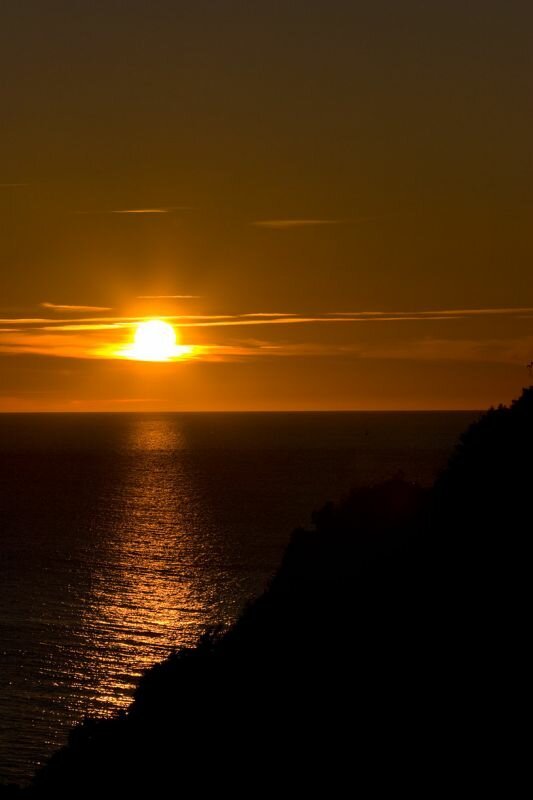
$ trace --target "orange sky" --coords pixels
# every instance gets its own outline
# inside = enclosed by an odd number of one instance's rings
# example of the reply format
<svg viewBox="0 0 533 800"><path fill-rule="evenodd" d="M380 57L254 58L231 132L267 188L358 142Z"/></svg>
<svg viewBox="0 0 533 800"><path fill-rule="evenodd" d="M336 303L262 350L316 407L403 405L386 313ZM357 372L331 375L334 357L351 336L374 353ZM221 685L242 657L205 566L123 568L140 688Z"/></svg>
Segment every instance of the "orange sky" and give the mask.
<svg viewBox="0 0 533 800"><path fill-rule="evenodd" d="M510 400L528 380L526 365L533 357L532 119L533 57L529 42L533 11L527 2L378 2L183 3L166 0L94 3L28 0L2 11L0 66L3 76L0 151L0 410L358 409L477 408ZM130 343L139 319L166 317L176 327L181 344L193 347L192 356L164 364L139 363L112 356Z"/></svg>

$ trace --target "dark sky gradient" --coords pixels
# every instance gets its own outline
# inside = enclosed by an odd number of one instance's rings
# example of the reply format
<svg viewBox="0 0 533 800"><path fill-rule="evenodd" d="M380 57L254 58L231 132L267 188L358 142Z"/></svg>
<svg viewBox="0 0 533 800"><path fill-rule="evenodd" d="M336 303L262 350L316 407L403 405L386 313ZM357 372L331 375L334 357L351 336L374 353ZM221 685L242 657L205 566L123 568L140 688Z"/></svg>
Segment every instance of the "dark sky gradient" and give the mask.
<svg viewBox="0 0 533 800"><path fill-rule="evenodd" d="M528 379L525 365L533 356L533 93L532 4L506 1L405 0L276 2L34 1L4 3L0 15L0 410L100 409L475 408L510 399ZM436 310L510 309L509 314L459 314L451 318L182 328L181 341L210 348L216 356L158 366L82 356L85 344L115 333L85 329L67 354L48 336L46 323L14 323L9 320L95 317L40 307L42 303L110 307L107 316L293 313L306 318L346 312L424 312ZM191 299L139 300L138 295L200 295ZM112 213L158 209L166 213Z"/></svg>

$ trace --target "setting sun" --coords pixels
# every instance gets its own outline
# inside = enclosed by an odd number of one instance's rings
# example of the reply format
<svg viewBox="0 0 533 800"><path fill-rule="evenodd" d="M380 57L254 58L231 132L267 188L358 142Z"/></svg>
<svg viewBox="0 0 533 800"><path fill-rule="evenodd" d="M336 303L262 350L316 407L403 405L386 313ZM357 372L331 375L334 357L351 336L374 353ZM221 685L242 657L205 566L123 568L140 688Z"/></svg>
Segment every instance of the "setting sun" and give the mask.
<svg viewBox="0 0 533 800"><path fill-rule="evenodd" d="M159 320L151 320L138 324L136 330L132 347L123 353L130 359L145 361L163 362L181 357L191 352L191 347L178 345L176 332L173 326L166 322Z"/></svg>

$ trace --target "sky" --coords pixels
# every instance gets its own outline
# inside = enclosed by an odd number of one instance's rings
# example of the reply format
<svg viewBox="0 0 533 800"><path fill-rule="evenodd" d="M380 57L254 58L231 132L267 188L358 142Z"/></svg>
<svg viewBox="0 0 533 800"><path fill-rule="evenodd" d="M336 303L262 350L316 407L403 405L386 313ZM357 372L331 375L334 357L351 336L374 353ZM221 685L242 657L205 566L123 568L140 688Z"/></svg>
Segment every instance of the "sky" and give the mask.
<svg viewBox="0 0 533 800"><path fill-rule="evenodd" d="M515 0L371 0L228 1L130 0L27 0L2 4L0 20L0 411L309 410L475 409L511 400L531 378L526 366L533 358L533 105L533 51L530 45L533 5ZM140 321L166 318L189 355L153 364L123 357Z"/></svg>

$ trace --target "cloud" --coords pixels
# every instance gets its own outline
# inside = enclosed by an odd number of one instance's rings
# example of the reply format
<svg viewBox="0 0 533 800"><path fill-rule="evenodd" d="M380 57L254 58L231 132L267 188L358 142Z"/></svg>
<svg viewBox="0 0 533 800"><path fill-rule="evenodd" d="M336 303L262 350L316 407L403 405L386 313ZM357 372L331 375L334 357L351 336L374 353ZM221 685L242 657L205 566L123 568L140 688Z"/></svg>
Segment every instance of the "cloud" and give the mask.
<svg viewBox="0 0 533 800"><path fill-rule="evenodd" d="M245 318L251 318L256 317L260 318L281 317L295 317L299 315L295 312L258 312L254 313L248 313L239 315L240 317Z"/></svg>
<svg viewBox="0 0 533 800"><path fill-rule="evenodd" d="M161 402L160 398L152 397L142 398L134 397L136 398L125 397L120 398L110 398L107 402L115 404L143 404L148 403Z"/></svg>
<svg viewBox="0 0 533 800"><path fill-rule="evenodd" d="M445 360L525 364L532 359L533 337L490 339L480 332L479 338L459 339L453 337L427 338L424 324L431 321L446 322L446 328L461 320L474 321L483 317L506 317L510 320L520 320L528 314L533 314L533 307L505 308L451 309L389 312L385 311L331 312L313 315L291 313L263 312L232 314L180 315L161 315L161 319L170 322L183 332L187 344L194 343L193 359L198 360L222 360L269 356L344 356L375 359ZM131 341L133 328L152 316L105 316L75 315L79 309L95 307L60 307L71 309L69 318L9 317L0 319L0 353L14 355L27 353L74 358L112 358ZM402 323L407 321L420 323L420 337L413 336L412 327L408 327L409 341L403 337L387 343L360 341L344 344L315 343L308 341L282 343L266 341L269 326L299 326L336 325ZM205 330L226 328L234 341L206 344L193 341L195 328ZM237 331L251 330L250 325L262 331L261 339L240 341Z"/></svg>
<svg viewBox="0 0 533 800"><path fill-rule="evenodd" d="M82 359L98 358L98 348L104 346L104 342L93 332L89 340L86 333L55 331L50 332L42 329L30 329L32 330L12 332L7 336L5 332L0 334L0 353L11 356L32 355L39 355L51 357Z"/></svg>
<svg viewBox="0 0 533 800"><path fill-rule="evenodd" d="M166 206L158 207L140 208L114 209L106 213L117 214L169 214L178 211L183 211L192 210L192 206L186 206L181 205L177 206Z"/></svg>
<svg viewBox="0 0 533 800"><path fill-rule="evenodd" d="M284 343L276 344L266 341L251 340L242 342L236 345L224 345L210 344L203 347L205 359L223 360L227 357L235 358L280 357L352 357L369 360L449 361L473 363L499 363L525 367L533 351L533 336L524 336L519 338L497 339L456 339L436 338L414 339L383 344L377 343L326 344L313 342Z"/></svg>
<svg viewBox="0 0 533 800"><path fill-rule="evenodd" d="M405 311L396 311L392 312L378 311L330 312L314 315L304 315L292 312L288 314L277 314L269 312L263 312L252 314L238 314L225 317L198 317L193 320L189 317L183 316L180 323L182 327L210 327L260 325L292 325L297 324L401 322L456 321L462 319L497 316L505 316L520 317L526 314L533 313L533 308L499 308ZM170 320L178 318L165 317Z"/></svg>
<svg viewBox="0 0 533 800"><path fill-rule="evenodd" d="M511 315L515 316L532 313L532 309L528 307L521 307L495 308L487 307L489 308L465 309L439 309L427 311L407 311L387 312L383 311L349 312L330 312L332 316L343 317L363 316L374 318L387 318L393 316L398 319L403 318L436 319L467 317L486 316Z"/></svg>
<svg viewBox="0 0 533 800"><path fill-rule="evenodd" d="M251 223L254 226L263 228L280 230L303 227L334 225L342 224L346 220L338 219L314 219L298 218L296 219L280 219L258 220Z"/></svg>
<svg viewBox="0 0 533 800"><path fill-rule="evenodd" d="M391 220L414 216L414 212L405 210L396 212L369 214L343 218L284 218L276 219L256 220L251 223L253 226L270 229L281 230L302 227L320 226L329 225L356 225L375 222Z"/></svg>
<svg viewBox="0 0 533 800"><path fill-rule="evenodd" d="M8 326L13 326L17 327L21 325L32 325L41 324L53 321L45 318L39 318L31 317L29 318L4 318L0 319L0 324Z"/></svg>
<svg viewBox="0 0 533 800"><path fill-rule="evenodd" d="M53 311L62 313L81 312L103 312L113 310L109 307L82 305L58 304L47 302L43 302L39 304L43 308L49 309Z"/></svg>
<svg viewBox="0 0 533 800"><path fill-rule="evenodd" d="M137 299L198 299L202 297L198 295L178 294L174 295L170 294L168 295L143 295L137 296Z"/></svg>
<svg viewBox="0 0 533 800"><path fill-rule="evenodd" d="M165 214L170 213L171 209L167 208L144 208L142 209L126 209L112 210L106 213L115 214Z"/></svg>
<svg viewBox="0 0 533 800"><path fill-rule="evenodd" d="M472 339L428 339L364 347L359 350L359 357L369 359L394 359L424 361L455 361L477 363L492 363L511 364L524 367L533 349L533 336L525 336L521 338L476 340Z"/></svg>
<svg viewBox="0 0 533 800"><path fill-rule="evenodd" d="M520 338L479 340L471 339L436 339L414 340L383 345L377 344L356 344L288 343L275 344L268 342L249 341L232 345L208 344L195 348L195 360L211 362L240 361L261 358L286 358L290 357L305 358L325 358L338 357L385 361L390 360L434 362L449 361L468 363L484 363L503 364L525 367L533 349L533 336Z"/></svg>
<svg viewBox="0 0 533 800"><path fill-rule="evenodd" d="M130 327L132 323L128 322L98 323L72 323L68 322L60 325L49 325L43 326L38 330L49 331L55 331L59 332L64 331L87 331L110 330L120 328L125 328Z"/></svg>
<svg viewBox="0 0 533 800"><path fill-rule="evenodd" d="M171 214L178 211L194 210L192 206L161 206L159 207L148 207L130 208L114 209L73 211L73 213L80 215L141 215L145 214L149 215L158 214Z"/></svg>
<svg viewBox="0 0 533 800"><path fill-rule="evenodd" d="M186 314L158 315L162 319L183 328L206 327L287 325L309 324L409 322L445 321L450 322L481 317L504 316L520 318L533 313L533 307L518 307L516 308L492 308L403 311L376 311L328 312L306 315L296 312L259 312L251 313L190 315ZM45 326L44 329L71 330L74 324L78 330L86 330L119 327L130 327L147 320L152 319L154 315L74 317L69 319L41 318L0 318L0 325L11 328ZM90 309L107 310L99 307L71 306L72 311ZM53 309L70 307L50 305Z"/></svg>

